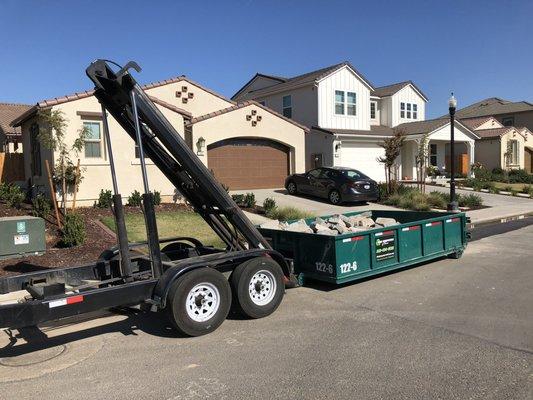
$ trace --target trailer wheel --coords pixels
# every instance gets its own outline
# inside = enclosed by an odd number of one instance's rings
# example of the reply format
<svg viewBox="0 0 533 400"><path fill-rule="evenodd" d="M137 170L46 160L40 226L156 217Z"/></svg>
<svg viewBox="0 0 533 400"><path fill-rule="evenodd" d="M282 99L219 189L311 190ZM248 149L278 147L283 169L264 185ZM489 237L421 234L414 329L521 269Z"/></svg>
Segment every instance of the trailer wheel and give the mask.
<svg viewBox="0 0 533 400"><path fill-rule="evenodd" d="M226 318L229 312L231 304L231 290L228 282L222 273L210 268L205 267L191 271L176 280L170 288L166 309L171 323L181 332L190 336L200 336L211 332L218 328Z"/></svg>
<svg viewBox="0 0 533 400"><path fill-rule="evenodd" d="M271 259L263 257L257 257L243 263L236 268L230 279L231 281L234 302L239 310L245 315L251 318L260 318L265 317L271 314L277 309L283 298L284 294L284 288L283 273L280 265Z"/></svg>

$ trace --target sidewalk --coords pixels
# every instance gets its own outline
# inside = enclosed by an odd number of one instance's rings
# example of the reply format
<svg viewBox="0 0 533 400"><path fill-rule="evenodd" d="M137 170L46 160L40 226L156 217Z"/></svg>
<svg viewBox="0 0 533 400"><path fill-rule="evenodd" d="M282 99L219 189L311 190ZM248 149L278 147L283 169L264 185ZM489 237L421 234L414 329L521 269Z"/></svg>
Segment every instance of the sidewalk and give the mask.
<svg viewBox="0 0 533 400"><path fill-rule="evenodd" d="M473 193L480 196L483 200L483 204L489 207L477 210L469 211L466 214L471 218L471 222L475 224L514 217L521 215L533 214L533 199L524 198L487 193L469 191L460 189L456 189L457 194L467 195ZM449 193L449 188L428 185L425 192L438 191Z"/></svg>

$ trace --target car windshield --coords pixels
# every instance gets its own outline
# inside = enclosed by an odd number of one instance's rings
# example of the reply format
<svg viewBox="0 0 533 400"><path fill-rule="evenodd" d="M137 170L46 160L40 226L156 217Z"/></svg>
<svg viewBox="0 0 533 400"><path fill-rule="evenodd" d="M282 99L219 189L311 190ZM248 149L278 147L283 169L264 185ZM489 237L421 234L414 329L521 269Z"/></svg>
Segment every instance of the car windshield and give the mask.
<svg viewBox="0 0 533 400"><path fill-rule="evenodd" d="M369 177L359 171L355 170L342 170L341 173L350 179L355 180L359 180L370 179Z"/></svg>

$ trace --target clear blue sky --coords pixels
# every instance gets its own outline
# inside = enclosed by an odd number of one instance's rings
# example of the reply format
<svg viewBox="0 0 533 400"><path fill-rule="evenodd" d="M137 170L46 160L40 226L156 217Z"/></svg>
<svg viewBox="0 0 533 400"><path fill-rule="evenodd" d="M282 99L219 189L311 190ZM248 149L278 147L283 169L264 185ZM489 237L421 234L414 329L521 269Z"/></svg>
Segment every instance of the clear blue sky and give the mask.
<svg viewBox="0 0 533 400"><path fill-rule="evenodd" d="M144 68L138 80L145 83L183 74L229 97L256 72L292 76L342 61L348 60L376 86L409 79L414 80L429 97L428 118L446 113L450 90L456 91L460 107L486 97L496 96L512 100L533 100L533 1L301 1L90 1L53 1L0 0L0 45L2 57L0 64L0 101L34 103L40 100L92 88L83 70L94 58L109 58L121 63L134 59Z"/></svg>

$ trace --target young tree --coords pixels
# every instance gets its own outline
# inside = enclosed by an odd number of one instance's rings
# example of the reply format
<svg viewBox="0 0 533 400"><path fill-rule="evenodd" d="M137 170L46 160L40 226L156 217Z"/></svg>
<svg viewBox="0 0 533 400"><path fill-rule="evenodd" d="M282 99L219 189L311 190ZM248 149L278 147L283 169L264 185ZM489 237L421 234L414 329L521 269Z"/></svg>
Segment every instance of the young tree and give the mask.
<svg viewBox="0 0 533 400"><path fill-rule="evenodd" d="M428 162L429 154L429 135L426 133L417 141L418 145L418 149L417 154L415 158L417 169L417 175L418 187L421 192L425 193L425 188L426 170Z"/></svg>
<svg viewBox="0 0 533 400"><path fill-rule="evenodd" d="M66 216L66 198L67 186L73 187L73 190L77 190L77 185L81 180L81 172L78 171L71 158L72 154L76 157L85 145L85 141L89 134L88 129L83 126L77 132L76 136L71 144L66 142L65 138L66 134L67 124L64 114L61 110L45 110L39 112L38 116L40 127L38 139L44 147L57 154L57 159L53 168L53 179L55 184L61 192L63 211Z"/></svg>
<svg viewBox="0 0 533 400"><path fill-rule="evenodd" d="M395 178L393 181L391 172L397 158L400 154L405 138L405 132L402 130L395 130L393 136L384 140L380 145L384 149L385 153L383 157L379 157L377 161L384 164L385 168L387 189L388 194L392 193L395 181Z"/></svg>

